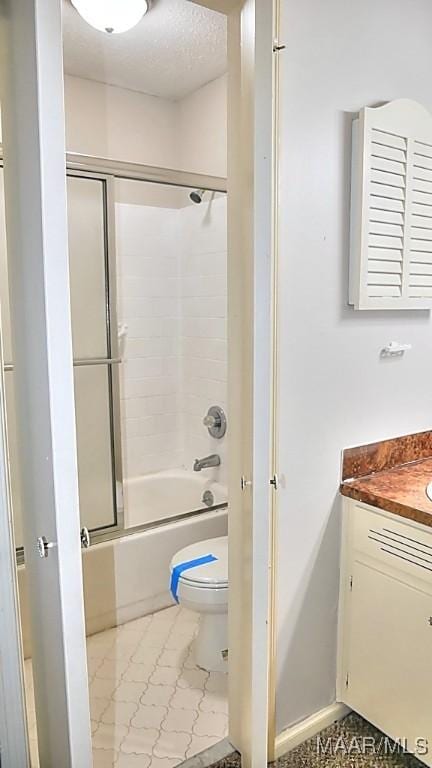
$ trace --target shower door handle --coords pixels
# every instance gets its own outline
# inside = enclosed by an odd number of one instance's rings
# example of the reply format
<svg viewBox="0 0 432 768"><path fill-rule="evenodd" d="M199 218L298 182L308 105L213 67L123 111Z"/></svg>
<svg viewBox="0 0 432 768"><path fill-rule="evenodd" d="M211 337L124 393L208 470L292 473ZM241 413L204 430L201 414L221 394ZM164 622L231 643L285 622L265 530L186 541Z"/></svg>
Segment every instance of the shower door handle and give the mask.
<svg viewBox="0 0 432 768"><path fill-rule="evenodd" d="M81 358L73 360L73 366L76 367L94 366L105 365L120 365L123 361L122 357L110 358L103 357L97 358ZM5 363L3 366L3 370L6 372L10 372L14 371L14 363Z"/></svg>

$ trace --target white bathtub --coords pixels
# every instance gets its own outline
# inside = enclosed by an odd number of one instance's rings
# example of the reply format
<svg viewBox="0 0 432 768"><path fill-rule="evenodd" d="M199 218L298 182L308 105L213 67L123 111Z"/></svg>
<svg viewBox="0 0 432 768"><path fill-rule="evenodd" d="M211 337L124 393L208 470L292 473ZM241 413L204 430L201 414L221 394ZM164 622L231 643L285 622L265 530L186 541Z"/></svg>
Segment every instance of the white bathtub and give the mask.
<svg viewBox="0 0 432 768"><path fill-rule="evenodd" d="M227 492L225 487L214 481L209 476L211 471L193 472L180 469L176 469L145 475L124 480L123 485L123 494L125 523L125 528L130 528L169 519L186 513L204 509L208 506L203 501L203 495L207 490L213 494L213 506L226 503L227 499Z"/></svg>

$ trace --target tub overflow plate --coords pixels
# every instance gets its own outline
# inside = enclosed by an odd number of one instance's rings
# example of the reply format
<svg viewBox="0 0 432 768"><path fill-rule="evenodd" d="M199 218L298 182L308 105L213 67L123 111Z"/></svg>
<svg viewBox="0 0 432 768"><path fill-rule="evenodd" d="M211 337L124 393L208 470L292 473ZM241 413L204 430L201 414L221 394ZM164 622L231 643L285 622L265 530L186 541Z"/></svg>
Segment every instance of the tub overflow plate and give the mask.
<svg viewBox="0 0 432 768"><path fill-rule="evenodd" d="M208 507L210 507L214 505L214 497L213 493L209 490L206 490L203 495L202 500L204 504Z"/></svg>

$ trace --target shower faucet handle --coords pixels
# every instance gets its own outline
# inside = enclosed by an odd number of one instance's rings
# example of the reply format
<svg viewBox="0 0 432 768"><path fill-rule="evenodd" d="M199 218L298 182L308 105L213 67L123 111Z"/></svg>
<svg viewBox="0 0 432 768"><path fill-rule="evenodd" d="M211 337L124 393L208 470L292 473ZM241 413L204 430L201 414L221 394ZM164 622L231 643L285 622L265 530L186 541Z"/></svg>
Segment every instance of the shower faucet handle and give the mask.
<svg viewBox="0 0 432 768"><path fill-rule="evenodd" d="M227 426L226 416L223 410L220 406L211 406L203 419L203 423L207 428L210 435L215 438L218 439L222 438L225 434Z"/></svg>

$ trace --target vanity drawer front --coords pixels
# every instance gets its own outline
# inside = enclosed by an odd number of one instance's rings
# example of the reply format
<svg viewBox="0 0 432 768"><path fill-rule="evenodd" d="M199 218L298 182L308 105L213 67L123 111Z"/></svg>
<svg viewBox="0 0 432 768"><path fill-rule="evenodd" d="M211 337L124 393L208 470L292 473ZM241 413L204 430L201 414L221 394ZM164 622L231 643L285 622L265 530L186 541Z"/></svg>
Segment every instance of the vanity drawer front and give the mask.
<svg viewBox="0 0 432 768"><path fill-rule="evenodd" d="M424 580L432 586L432 532L400 521L401 518L384 516L378 510L376 513L356 504L353 513L353 548L385 564L394 569L397 569L415 578Z"/></svg>

